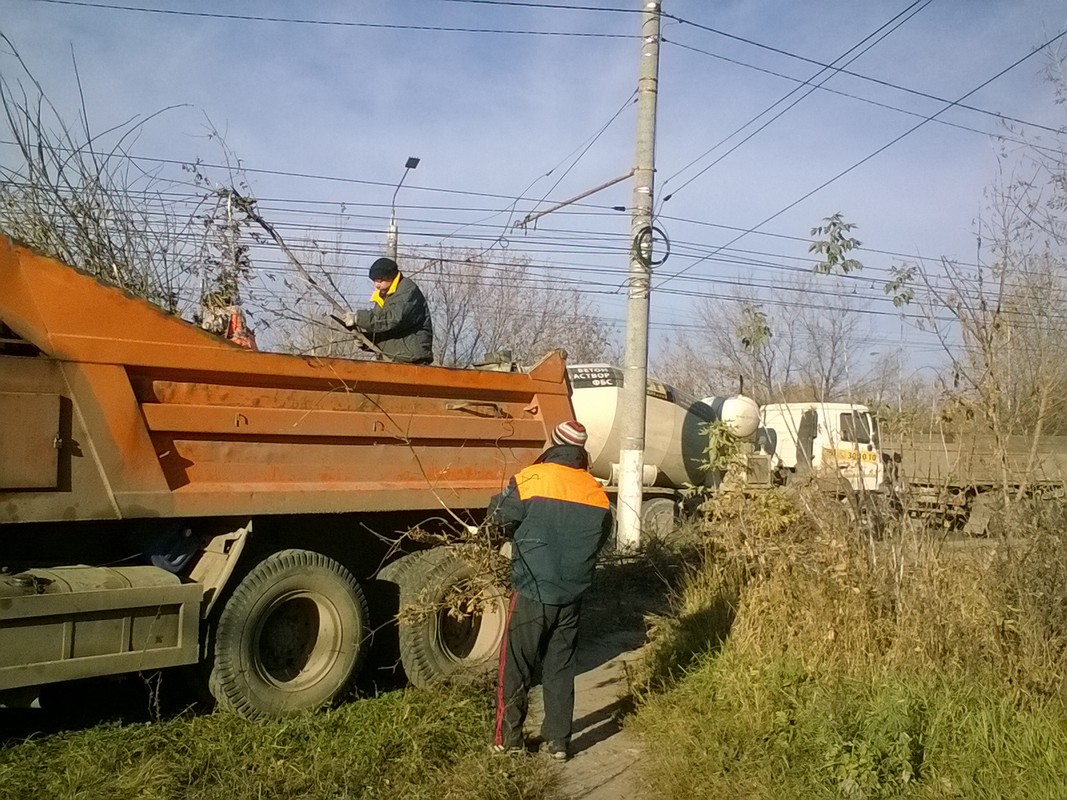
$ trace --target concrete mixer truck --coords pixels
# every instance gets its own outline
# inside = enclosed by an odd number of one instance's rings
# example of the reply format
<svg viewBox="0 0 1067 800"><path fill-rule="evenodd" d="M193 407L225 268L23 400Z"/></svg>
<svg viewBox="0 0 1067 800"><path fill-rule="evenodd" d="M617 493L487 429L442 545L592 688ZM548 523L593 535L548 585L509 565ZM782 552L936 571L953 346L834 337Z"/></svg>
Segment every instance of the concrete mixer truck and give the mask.
<svg viewBox="0 0 1067 800"><path fill-rule="evenodd" d="M721 419L735 436L745 441L754 440L760 418L757 403L746 396L712 397L699 401L672 387L656 381L648 381L647 392L642 511L642 530L646 533L664 531L672 526L681 507L686 487L710 487L714 478L706 468L708 443L707 426ZM570 364L567 369L571 390L571 398L576 418L586 426L589 436L587 446L593 475L603 482L614 504L619 475L622 370L610 364ZM748 472L758 480L762 471L769 483L769 467L764 470L755 469Z"/></svg>

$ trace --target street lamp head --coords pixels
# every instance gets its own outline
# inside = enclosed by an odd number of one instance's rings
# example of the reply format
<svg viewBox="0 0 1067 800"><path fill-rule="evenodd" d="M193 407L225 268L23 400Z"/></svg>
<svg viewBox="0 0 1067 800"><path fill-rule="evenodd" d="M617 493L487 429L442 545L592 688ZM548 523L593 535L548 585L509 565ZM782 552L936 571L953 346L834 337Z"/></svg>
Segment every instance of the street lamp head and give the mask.
<svg viewBox="0 0 1067 800"><path fill-rule="evenodd" d="M395 214L395 202L397 194L406 177L407 173L418 166L420 162L420 158L411 156L406 159L404 172L394 191L391 203Z"/></svg>
<svg viewBox="0 0 1067 800"><path fill-rule="evenodd" d="M389 226L387 236L386 249L388 257L395 260L397 247L397 238L398 234L396 222L396 197L409 171L416 168L420 162L420 158L412 156L406 159L404 172L401 177L394 190L390 205L391 209Z"/></svg>

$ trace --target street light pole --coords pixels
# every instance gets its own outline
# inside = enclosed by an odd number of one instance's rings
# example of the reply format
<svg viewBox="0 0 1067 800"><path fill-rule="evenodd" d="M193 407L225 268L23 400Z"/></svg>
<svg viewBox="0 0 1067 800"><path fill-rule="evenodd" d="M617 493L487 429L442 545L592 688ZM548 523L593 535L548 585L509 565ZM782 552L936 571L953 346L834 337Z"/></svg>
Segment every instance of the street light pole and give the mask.
<svg viewBox="0 0 1067 800"><path fill-rule="evenodd" d="M646 412L648 328L651 282L653 196L656 116L660 39L660 0L642 0L642 48L638 87L638 116L633 194L631 205L631 247L629 272L624 382L621 394L622 409L620 436L620 473L617 505L618 543L622 549L635 549L640 545Z"/></svg>
<svg viewBox="0 0 1067 800"><path fill-rule="evenodd" d="M408 157L405 164L405 169L403 174L394 191L391 202L391 211L386 242L386 256L395 261L397 257L397 253L398 231L396 219L396 210L395 206L397 194L408 172L414 169L419 165L420 161L419 157Z"/></svg>

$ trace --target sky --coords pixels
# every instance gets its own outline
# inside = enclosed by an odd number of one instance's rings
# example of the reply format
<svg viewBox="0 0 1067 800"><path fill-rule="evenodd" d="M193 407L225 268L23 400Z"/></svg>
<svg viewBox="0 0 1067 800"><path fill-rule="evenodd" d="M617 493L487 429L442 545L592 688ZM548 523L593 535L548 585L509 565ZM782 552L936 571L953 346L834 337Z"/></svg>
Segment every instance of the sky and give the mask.
<svg viewBox="0 0 1067 800"><path fill-rule="evenodd" d="M627 174L634 161L641 0L405 0L302 3L180 0L0 0L0 25L60 113L75 121L83 101L93 131L169 108L142 127L130 151L147 159L218 164L225 159L214 130L241 164L262 213L290 237L309 229L345 257L343 269L359 276L380 251L395 187L401 246L472 248L500 258L528 255L566 291L583 291L597 314L623 328L629 221L632 181L626 180L539 220L534 228L514 227L523 217ZM855 225L864 269L853 283L873 327L864 345L873 355L903 348L915 368L931 362L937 344L903 323L881 289L891 266L919 259L977 259L977 224L1002 151L1019 149L996 138L1009 124L1063 146L1064 111L1045 75L1049 50L1011 66L1067 28L1067 6L1060 0L955 0L852 2L841 0L664 0L656 138L656 223L671 239L671 255L654 271L651 322L654 354L667 337L690 336L694 302L779 286L810 271L809 230L837 211ZM1 46L0 75L18 79L14 58ZM420 157L418 168L404 176L407 157ZM792 312L787 306L768 306L768 314ZM854 74L821 69L832 62Z"/></svg>

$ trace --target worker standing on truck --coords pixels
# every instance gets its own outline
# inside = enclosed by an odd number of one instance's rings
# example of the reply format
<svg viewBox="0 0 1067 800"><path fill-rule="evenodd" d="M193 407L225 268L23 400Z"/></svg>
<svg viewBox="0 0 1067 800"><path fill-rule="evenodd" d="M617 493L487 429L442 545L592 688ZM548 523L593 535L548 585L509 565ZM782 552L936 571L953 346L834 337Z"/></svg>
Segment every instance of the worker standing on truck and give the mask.
<svg viewBox="0 0 1067 800"><path fill-rule="evenodd" d="M582 596L592 583L596 555L612 529L607 493L588 471L587 432L582 424L573 420L559 424L552 432L552 445L530 466L515 474L505 491L491 500L489 516L504 525L513 536L511 576L513 587L499 662L496 721L493 749L501 753L525 752L523 729L528 707L528 693L539 667L542 674L544 713L542 736L549 754L557 760L568 759L573 715L577 636Z"/></svg>
<svg viewBox="0 0 1067 800"><path fill-rule="evenodd" d="M374 261L369 270L369 276L375 288L371 298L373 307L346 314L344 323L347 328L359 330L391 360L402 363L431 364L433 360L433 335L431 317L425 296L414 281L401 273L396 262L384 256Z"/></svg>

